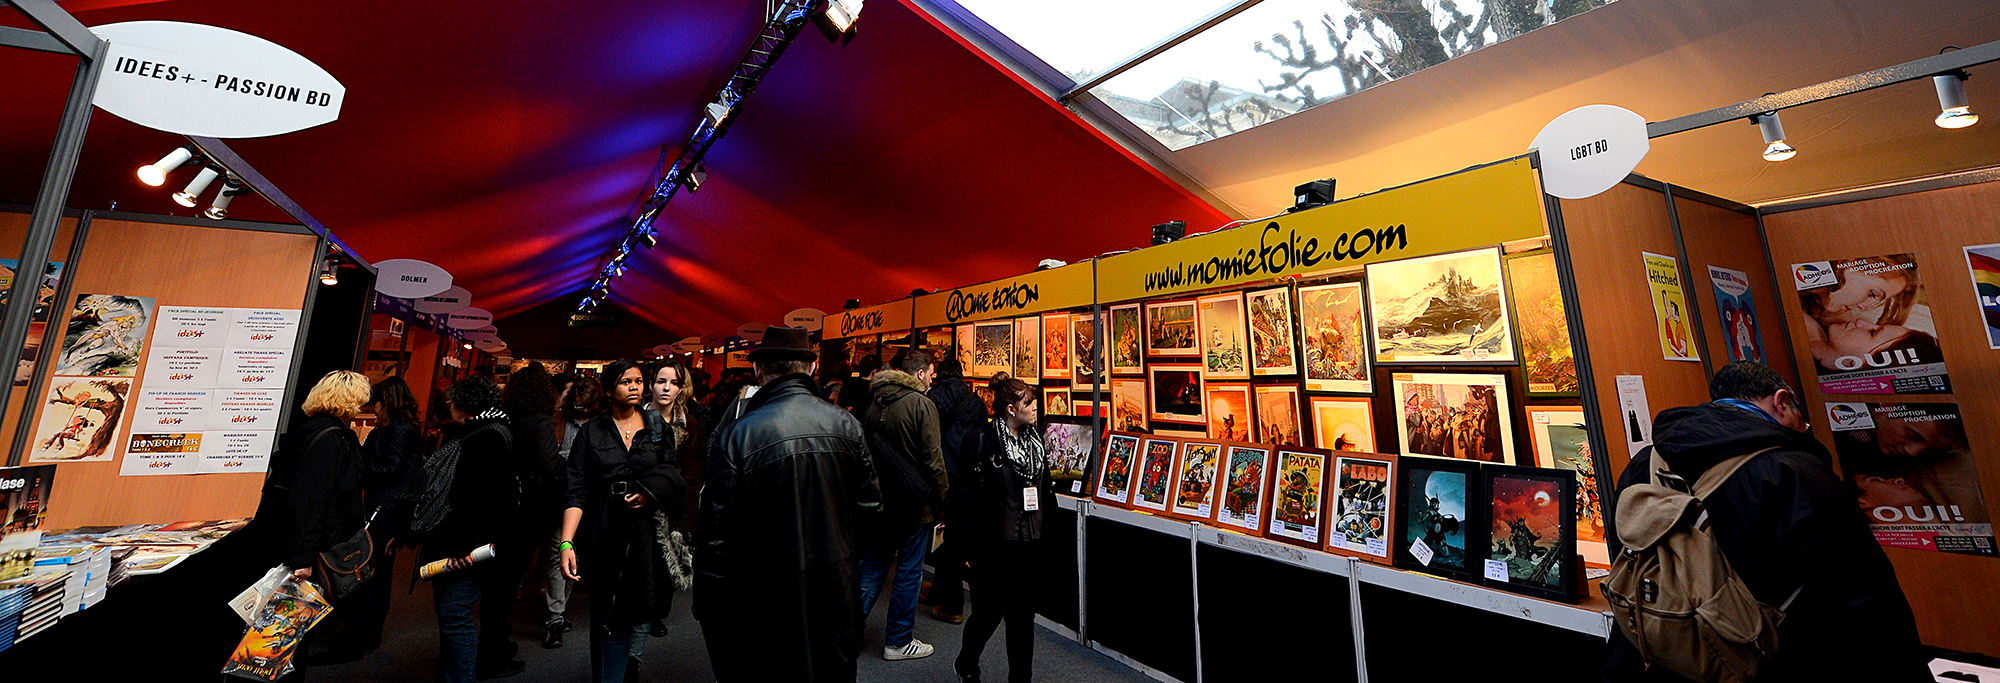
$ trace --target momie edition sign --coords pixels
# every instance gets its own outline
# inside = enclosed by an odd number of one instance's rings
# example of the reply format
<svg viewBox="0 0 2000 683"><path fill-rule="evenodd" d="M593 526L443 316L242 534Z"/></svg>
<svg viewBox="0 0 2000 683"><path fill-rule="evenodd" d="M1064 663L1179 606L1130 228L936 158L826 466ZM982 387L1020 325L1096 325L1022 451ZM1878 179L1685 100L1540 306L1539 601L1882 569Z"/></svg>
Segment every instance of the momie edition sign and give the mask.
<svg viewBox="0 0 2000 683"><path fill-rule="evenodd" d="M106 67L92 104L137 124L172 133L215 138L249 138L277 135L329 123L338 119L346 88L316 64L289 49L259 37L215 26L169 21L137 21L98 26L91 30L109 43Z"/></svg>

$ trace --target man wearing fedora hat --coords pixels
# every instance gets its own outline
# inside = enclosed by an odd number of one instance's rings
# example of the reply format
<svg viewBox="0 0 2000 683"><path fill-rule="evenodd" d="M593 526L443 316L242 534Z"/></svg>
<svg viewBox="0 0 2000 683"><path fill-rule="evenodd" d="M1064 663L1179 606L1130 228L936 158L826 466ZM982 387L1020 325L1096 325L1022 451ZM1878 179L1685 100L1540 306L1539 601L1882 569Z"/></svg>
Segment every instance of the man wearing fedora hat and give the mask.
<svg viewBox="0 0 2000 683"><path fill-rule="evenodd" d="M856 529L879 513L880 494L861 426L849 413L820 398L812 376L818 356L805 329L772 326L750 356L760 389L729 407L710 441L695 555L694 613L702 625L717 680L727 683L753 680L854 681L862 631Z"/></svg>

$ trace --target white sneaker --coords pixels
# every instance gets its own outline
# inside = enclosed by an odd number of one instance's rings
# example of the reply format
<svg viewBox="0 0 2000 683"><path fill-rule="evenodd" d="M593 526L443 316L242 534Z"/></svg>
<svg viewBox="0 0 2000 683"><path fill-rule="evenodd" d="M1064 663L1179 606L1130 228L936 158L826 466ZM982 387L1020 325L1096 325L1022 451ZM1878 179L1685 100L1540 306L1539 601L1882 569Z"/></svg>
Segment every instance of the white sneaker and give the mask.
<svg viewBox="0 0 2000 683"><path fill-rule="evenodd" d="M935 650L933 646L913 638L908 644L900 647L891 647L885 646L883 656L886 661L895 661L924 658L933 654Z"/></svg>

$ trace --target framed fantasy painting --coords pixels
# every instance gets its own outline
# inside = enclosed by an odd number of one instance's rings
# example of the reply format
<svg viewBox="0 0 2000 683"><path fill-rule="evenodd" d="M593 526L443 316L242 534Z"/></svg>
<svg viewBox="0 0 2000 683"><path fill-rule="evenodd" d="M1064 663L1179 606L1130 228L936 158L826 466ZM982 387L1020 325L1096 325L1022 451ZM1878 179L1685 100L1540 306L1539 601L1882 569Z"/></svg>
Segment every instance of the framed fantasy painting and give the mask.
<svg viewBox="0 0 2000 683"><path fill-rule="evenodd" d="M1183 443L1173 474L1170 514L1186 519L1204 521L1212 520L1215 513L1216 482L1221 465L1223 444L1215 442L1188 441Z"/></svg>
<svg viewBox="0 0 2000 683"><path fill-rule="evenodd" d="M1397 524L1393 535L1395 566L1479 584L1482 568L1478 562L1485 549L1485 507L1476 496L1481 492L1480 464L1476 462L1422 458L1401 458L1396 479Z"/></svg>
<svg viewBox="0 0 2000 683"><path fill-rule="evenodd" d="M1070 314L1057 313L1042 315L1041 322L1043 364L1043 377L1050 379L1067 379L1071 377L1070 334Z"/></svg>
<svg viewBox="0 0 2000 683"><path fill-rule="evenodd" d="M1395 455L1368 453L1334 453L1329 515L1333 523L1327 537L1326 550L1354 556L1384 564L1393 564L1389 537L1394 528L1394 489Z"/></svg>
<svg viewBox="0 0 2000 683"><path fill-rule="evenodd" d="M1515 347L1502 280L1500 248L1489 248L1367 265L1368 298L1375 358L1378 363L1467 364L1510 365L1515 362Z"/></svg>
<svg viewBox="0 0 2000 683"><path fill-rule="evenodd" d="M1013 320L1014 330L1014 376L1029 384L1038 384L1043 374L1041 346L1040 317L1031 316Z"/></svg>
<svg viewBox="0 0 2000 683"><path fill-rule="evenodd" d="M1576 478L1576 530L1577 548L1588 564L1609 567L1609 559L1606 538L1607 526L1603 517L1596 471L1589 444L1585 416L1581 406L1529 406L1527 409L1537 467L1572 471Z"/></svg>
<svg viewBox="0 0 2000 683"><path fill-rule="evenodd" d="M1197 325L1204 376L1210 379L1248 379L1251 375L1249 368L1249 350L1244 321L1243 296L1240 292L1202 297L1197 300Z"/></svg>
<svg viewBox="0 0 2000 683"><path fill-rule="evenodd" d="M1392 377L1398 423L1395 427L1400 441L1402 455L1460 459L1508 465L1516 464L1512 430L1513 424L1504 374L1394 373Z"/></svg>
<svg viewBox="0 0 2000 683"><path fill-rule="evenodd" d="M1206 413L1204 403L1202 371L1199 365L1167 365L1155 364L1148 367L1151 402L1150 416L1152 420L1200 425L1206 424Z"/></svg>
<svg viewBox="0 0 2000 683"><path fill-rule="evenodd" d="M977 346L977 330L974 324L962 324L953 328L955 340L955 353L960 363L962 375L969 379L977 378L982 379L989 377L980 375L975 372L975 350Z"/></svg>
<svg viewBox="0 0 2000 683"><path fill-rule="evenodd" d="M1278 449L1269 484L1271 516L1266 531L1266 537L1315 549L1322 548L1325 503L1323 496L1329 457L1325 451L1283 448Z"/></svg>
<svg viewBox="0 0 2000 683"><path fill-rule="evenodd" d="M1579 391L1576 366L1554 254L1551 250L1508 256L1506 261L1513 311L1519 330L1519 344L1526 392L1530 396L1577 396Z"/></svg>
<svg viewBox="0 0 2000 683"><path fill-rule="evenodd" d="M1196 301L1176 301L1174 302L1151 303L1145 304L1146 320L1146 354L1150 356L1195 357L1200 355L1196 327Z"/></svg>
<svg viewBox="0 0 2000 683"><path fill-rule="evenodd" d="M1258 436L1253 441L1268 444L1286 446L1303 446L1299 412L1298 391L1296 385L1277 385L1273 386L1257 386L1254 390L1255 408Z"/></svg>
<svg viewBox="0 0 2000 683"><path fill-rule="evenodd" d="M1119 507L1126 507L1129 503L1133 473L1139 458L1140 437L1133 435L1113 432L1107 437L1104 457L1098 472L1095 498L1101 502Z"/></svg>
<svg viewBox="0 0 2000 683"><path fill-rule="evenodd" d="M1144 346L1144 334L1139 304L1109 307L1110 331L1110 365L1112 374L1136 375L1143 372Z"/></svg>
<svg viewBox="0 0 2000 683"><path fill-rule="evenodd" d="M1282 287L1250 292L1246 295L1249 316L1249 329L1251 344L1251 372L1258 376L1290 375L1298 373L1296 346L1296 329L1293 322L1289 288Z"/></svg>
<svg viewBox="0 0 2000 683"><path fill-rule="evenodd" d="M1150 422L1148 418L1148 400L1146 382L1141 379L1125 379L1121 378L1112 380L1111 389L1105 400L1110 406L1107 412L1113 430L1141 433L1150 432Z"/></svg>
<svg viewBox="0 0 2000 683"><path fill-rule="evenodd" d="M1091 419L1071 417L1046 417L1045 422L1044 440L1049 461L1049 476L1058 492L1076 493L1082 489L1079 485L1073 491L1071 483L1083 480L1097 445L1097 432L1092 430Z"/></svg>
<svg viewBox="0 0 2000 683"><path fill-rule="evenodd" d="M1306 388L1310 391L1367 394L1374 393L1370 378L1372 357L1369 351L1362 283L1348 282L1298 288L1299 314Z"/></svg>
<svg viewBox="0 0 2000 683"><path fill-rule="evenodd" d="M1209 438L1245 442L1253 441L1256 427L1252 407L1252 392L1249 384L1212 382L1206 386L1205 396Z"/></svg>
<svg viewBox="0 0 2000 683"><path fill-rule="evenodd" d="M1364 397L1336 397L1314 396L1309 399L1314 423L1315 445L1320 448L1333 451L1377 452L1372 401Z"/></svg>
<svg viewBox="0 0 2000 683"><path fill-rule="evenodd" d="M971 326L975 329L973 363L967 374L979 377L992 377L1001 372L1013 373L1014 369L1014 326L1011 320L978 322Z"/></svg>
<svg viewBox="0 0 2000 683"><path fill-rule="evenodd" d="M1070 350L1072 357L1072 386L1077 389L1083 389L1104 383L1104 361L1103 350L1100 346L1096 319L1092 313L1072 314L1070 321Z"/></svg>
<svg viewBox="0 0 2000 683"><path fill-rule="evenodd" d="M1226 444L1225 455L1221 470L1221 493L1215 519L1219 525L1240 532L1260 535L1263 531L1262 520L1266 512L1267 472L1270 468L1271 448L1244 444Z"/></svg>
<svg viewBox="0 0 2000 683"><path fill-rule="evenodd" d="M1486 585L1547 599L1574 602L1579 568L1575 560L1575 480L1570 471L1490 465L1483 468L1482 499L1488 501L1488 549L1480 571Z"/></svg>
<svg viewBox="0 0 2000 683"><path fill-rule="evenodd" d="M1131 507L1137 509L1165 512L1169 506L1172 485L1172 469L1175 464L1180 442L1176 439L1154 436L1145 439L1137 471Z"/></svg>
<svg viewBox="0 0 2000 683"><path fill-rule="evenodd" d="M1066 387L1051 387L1042 389L1042 415L1053 417L1074 415L1074 409L1070 390Z"/></svg>

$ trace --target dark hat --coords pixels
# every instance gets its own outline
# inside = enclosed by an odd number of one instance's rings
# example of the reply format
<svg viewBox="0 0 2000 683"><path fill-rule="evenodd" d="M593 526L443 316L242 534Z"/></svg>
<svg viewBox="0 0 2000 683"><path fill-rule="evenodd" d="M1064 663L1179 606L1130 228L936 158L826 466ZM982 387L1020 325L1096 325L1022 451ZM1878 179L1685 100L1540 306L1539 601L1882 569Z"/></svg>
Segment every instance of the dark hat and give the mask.
<svg viewBox="0 0 2000 683"><path fill-rule="evenodd" d="M768 326L758 347L749 353L749 359L753 362L784 360L797 360L814 361L818 360L818 354L811 343L807 329L796 327Z"/></svg>

